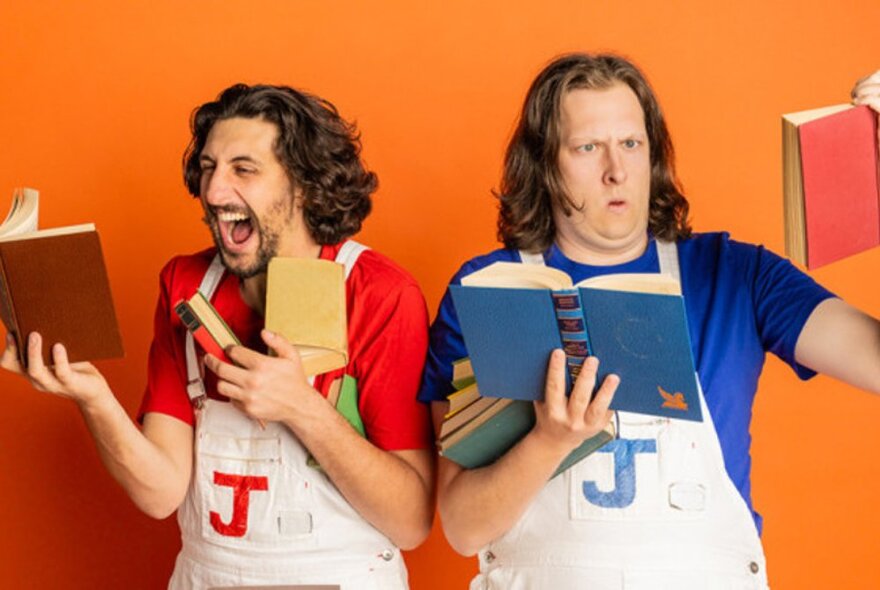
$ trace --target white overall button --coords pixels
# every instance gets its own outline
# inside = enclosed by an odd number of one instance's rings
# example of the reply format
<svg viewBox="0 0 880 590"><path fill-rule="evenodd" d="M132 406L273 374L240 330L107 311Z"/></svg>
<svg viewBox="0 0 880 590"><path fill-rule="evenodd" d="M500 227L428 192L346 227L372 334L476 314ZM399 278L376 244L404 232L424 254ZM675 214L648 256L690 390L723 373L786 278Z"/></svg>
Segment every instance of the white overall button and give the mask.
<svg viewBox="0 0 880 590"><path fill-rule="evenodd" d="M756 562L752 561L749 565L749 567L750 571L754 574L756 574L760 571L760 567L759 566Z"/></svg>
<svg viewBox="0 0 880 590"><path fill-rule="evenodd" d="M386 561L390 561L393 559L394 555L394 551L390 549L384 549L381 554L381 558Z"/></svg>

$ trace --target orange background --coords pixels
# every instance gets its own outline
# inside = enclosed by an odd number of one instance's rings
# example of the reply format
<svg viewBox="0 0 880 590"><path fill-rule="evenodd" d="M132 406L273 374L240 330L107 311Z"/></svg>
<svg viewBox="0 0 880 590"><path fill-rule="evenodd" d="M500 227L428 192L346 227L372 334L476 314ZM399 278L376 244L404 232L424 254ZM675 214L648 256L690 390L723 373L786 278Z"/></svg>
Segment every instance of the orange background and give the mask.
<svg viewBox="0 0 880 590"><path fill-rule="evenodd" d="M186 196L179 168L191 109L235 81L291 84L326 96L362 129L365 158L382 183L361 239L412 270L434 311L448 278L464 259L494 247L495 204L489 193L498 180L503 150L529 82L549 58L564 51L611 49L631 57L645 69L663 104L677 149L679 169L698 230L727 229L737 238L783 250L779 114L846 101L854 80L880 67L880 2L868 0L707 3L679 1L565 2L333 2L312 0L83 2L5 0L0 13L0 195L22 184L41 189L44 227L94 221L101 232L128 358L100 364L125 408L134 414L142 393L159 269L170 256L209 244L197 203ZM767 519L764 537L773 588L878 588L880 493L880 400L822 377L803 385L774 357L765 370L754 419L754 501ZM4 374L0 378L0 512L2 518L0 586L42 588L161 588L166 584L179 543L173 518L159 523L139 514L102 468L75 405L31 391L21 381ZM857 306L880 317L880 248L812 273L818 280ZM451 553L437 525L427 544L407 556L414 590L463 588L475 569L474 562Z"/></svg>

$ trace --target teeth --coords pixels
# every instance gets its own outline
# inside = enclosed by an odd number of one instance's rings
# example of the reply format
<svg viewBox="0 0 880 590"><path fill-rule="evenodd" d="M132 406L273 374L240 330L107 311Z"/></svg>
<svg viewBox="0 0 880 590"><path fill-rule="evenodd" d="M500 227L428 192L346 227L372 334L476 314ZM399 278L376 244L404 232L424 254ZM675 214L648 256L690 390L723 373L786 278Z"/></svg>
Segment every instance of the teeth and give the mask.
<svg viewBox="0 0 880 590"><path fill-rule="evenodd" d="M220 221L227 222L234 222L246 220L250 217L244 213L240 212L218 212L217 217Z"/></svg>

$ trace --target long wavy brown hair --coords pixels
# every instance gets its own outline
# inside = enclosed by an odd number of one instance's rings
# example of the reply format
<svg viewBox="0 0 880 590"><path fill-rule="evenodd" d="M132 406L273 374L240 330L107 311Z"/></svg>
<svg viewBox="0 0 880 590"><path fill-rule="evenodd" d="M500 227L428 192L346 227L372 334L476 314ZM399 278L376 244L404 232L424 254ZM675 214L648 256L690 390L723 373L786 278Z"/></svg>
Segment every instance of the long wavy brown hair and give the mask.
<svg viewBox="0 0 880 590"><path fill-rule="evenodd" d="M190 122L192 138L183 156L184 180L188 190L195 198L200 195L201 172L199 158L211 128L218 121L235 117L258 118L274 123L279 131L274 153L285 168L293 186L302 189L304 221L313 239L320 244L334 244L358 232L364 220L371 210L371 195L379 184L375 174L366 170L360 158L361 143L355 126L341 118L334 106L324 99L284 86L237 84L221 92L216 100L202 105L194 110Z"/></svg>
<svg viewBox="0 0 880 590"><path fill-rule="evenodd" d="M560 147L560 112L562 100L567 92L577 89L605 89L616 83L624 83L633 90L643 110L650 149L651 175L649 215L649 229L656 238L671 240L689 237L691 230L688 220L689 206L674 172L674 149L658 101L643 74L629 61L619 56L607 54L595 55L577 53L557 57L539 74L530 87L516 128L507 148L501 185L495 195L499 200L498 237L507 247L531 251L543 251L553 242L556 230L552 212L553 207L559 207L567 215L579 207L566 192L558 168L558 155Z"/></svg>

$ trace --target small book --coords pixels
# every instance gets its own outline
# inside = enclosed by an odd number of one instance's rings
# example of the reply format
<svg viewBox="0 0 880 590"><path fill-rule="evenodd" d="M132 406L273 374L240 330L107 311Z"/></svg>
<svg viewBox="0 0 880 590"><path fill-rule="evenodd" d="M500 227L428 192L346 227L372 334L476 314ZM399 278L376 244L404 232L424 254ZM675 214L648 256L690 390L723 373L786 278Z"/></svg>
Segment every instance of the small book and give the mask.
<svg viewBox="0 0 880 590"><path fill-rule="evenodd" d="M812 269L880 245L880 183L878 179L877 115L868 107L843 104L823 108L787 114L782 116L785 240L787 256Z"/></svg>
<svg viewBox="0 0 880 590"><path fill-rule="evenodd" d="M202 292L197 290L194 295L187 300L181 300L175 306L175 311L184 325L190 332L205 352L210 354L225 362L233 364L224 351L231 345L240 345L240 341Z"/></svg>
<svg viewBox="0 0 880 590"><path fill-rule="evenodd" d="M470 382L462 386L457 386L453 380L453 385L457 390L448 396L447 400L449 404L448 412L446 417L450 417L481 398L480 393L472 376Z"/></svg>
<svg viewBox="0 0 880 590"><path fill-rule="evenodd" d="M32 189L16 189L8 217L0 227L0 315L8 331L14 335L22 366L28 366L26 339L29 333L40 332L44 343L42 351L44 364L51 364L51 347L55 342L65 345L70 363L122 357L124 352L99 236L92 223L37 231L39 193Z"/></svg>
<svg viewBox="0 0 880 590"><path fill-rule="evenodd" d="M439 435L441 439L447 436L454 431L469 423L495 403L502 400L498 398L483 397L478 395L476 400L463 408L456 410L451 409L444 417Z"/></svg>
<svg viewBox="0 0 880 590"><path fill-rule="evenodd" d="M461 286L453 285L450 290L481 396L537 401L543 397L549 356L554 349L564 349L567 363L566 379L569 391L587 356L597 356L600 362L597 388L609 373L619 374L621 381L611 405L611 409L699 421L702 416L683 298L677 280L663 274L622 274L598 276L575 285L565 272L543 266L498 262L463 278Z"/></svg>
<svg viewBox="0 0 880 590"><path fill-rule="evenodd" d="M440 436L437 444L441 455L467 469L482 467L491 464L506 453L533 428L536 421L533 403L529 401L479 397L469 405L457 412L447 416L441 426ZM554 472L553 477L561 473L596 450L615 437L615 429L613 420L605 430L586 440L566 457Z"/></svg>
<svg viewBox="0 0 880 590"><path fill-rule="evenodd" d="M345 367L348 361L347 318L344 267L340 264L327 260L274 257L268 267L265 319L265 326L269 330L282 335L298 349L306 375L312 376Z"/></svg>

